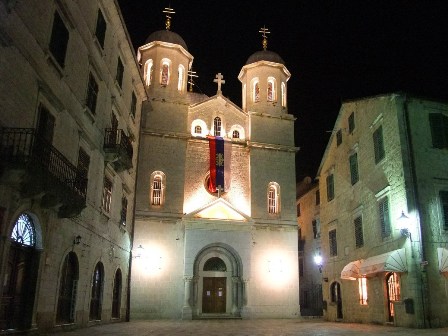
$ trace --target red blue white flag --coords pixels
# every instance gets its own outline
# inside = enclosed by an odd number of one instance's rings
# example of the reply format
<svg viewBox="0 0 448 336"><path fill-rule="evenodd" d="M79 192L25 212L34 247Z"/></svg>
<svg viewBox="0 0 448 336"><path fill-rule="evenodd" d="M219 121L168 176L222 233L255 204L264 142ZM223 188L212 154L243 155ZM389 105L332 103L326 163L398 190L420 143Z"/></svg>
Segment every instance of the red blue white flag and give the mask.
<svg viewBox="0 0 448 336"><path fill-rule="evenodd" d="M219 186L222 192L228 191L230 187L230 176L231 156L231 152L232 146L230 141L226 141L221 137L209 136L210 162L210 176L208 188L209 188L210 192L217 192Z"/></svg>

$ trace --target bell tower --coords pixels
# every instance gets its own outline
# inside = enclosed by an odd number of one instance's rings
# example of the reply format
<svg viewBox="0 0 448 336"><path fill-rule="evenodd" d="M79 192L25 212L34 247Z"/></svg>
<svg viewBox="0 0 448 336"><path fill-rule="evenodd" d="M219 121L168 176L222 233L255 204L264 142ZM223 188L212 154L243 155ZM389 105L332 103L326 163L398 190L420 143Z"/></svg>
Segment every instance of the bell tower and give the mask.
<svg viewBox="0 0 448 336"><path fill-rule="evenodd" d="M273 115L279 115L287 113L287 82L291 76L283 60L277 53L267 50L268 42L267 34L271 33L266 27L262 27L259 32L262 34L262 51L258 51L251 55L241 70L238 78L242 84L242 107L244 111L251 112L265 113Z"/></svg>
<svg viewBox="0 0 448 336"><path fill-rule="evenodd" d="M187 91L188 73L193 61L193 57L188 51L187 45L180 35L171 31L172 16L176 12L171 8L165 8L164 11L166 17L165 24L165 30L160 30L153 33L147 38L144 45L138 48L137 56L146 88L150 97L160 97L164 99L174 99L184 97Z"/></svg>

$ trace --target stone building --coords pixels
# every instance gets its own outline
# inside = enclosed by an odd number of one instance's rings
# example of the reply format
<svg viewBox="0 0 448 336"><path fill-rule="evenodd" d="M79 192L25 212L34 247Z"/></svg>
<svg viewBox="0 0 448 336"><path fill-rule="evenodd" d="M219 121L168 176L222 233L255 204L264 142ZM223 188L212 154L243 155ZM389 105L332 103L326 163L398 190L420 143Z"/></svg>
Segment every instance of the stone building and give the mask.
<svg viewBox="0 0 448 336"><path fill-rule="evenodd" d="M324 317L330 321L340 320L350 322L391 323L397 326L418 327L436 327L448 325L447 305L448 248L448 104L413 97L405 94L389 94L343 102L318 172L319 184L322 195L320 209L321 230L322 234Z"/></svg>
<svg viewBox="0 0 448 336"><path fill-rule="evenodd" d="M295 211L295 173L294 118L287 110L287 83L290 75L281 56L265 48L252 54L243 66L238 77L242 84L242 108L237 106L222 94L224 81L221 74L216 74L217 94L211 97L187 90L187 75L194 60L185 42L178 34L170 30L170 20L167 20L167 29L152 33L138 51L138 57L150 101L150 108L143 114L137 179L134 254L132 271L131 318L179 318L188 319L209 316L246 318L269 317L293 318L299 315L299 291L297 257L297 225Z"/></svg>
<svg viewBox="0 0 448 336"><path fill-rule="evenodd" d="M1 280L0 330L57 330L125 319L127 314L129 264L131 247L137 148L141 106L146 94L133 50L116 1L98 1L94 0L62 1L41 0L19 1L1 0L0 5L0 273Z"/></svg>
<svg viewBox="0 0 448 336"><path fill-rule="evenodd" d="M320 216L319 212L320 208L320 192L318 180L313 181L310 177L306 177L297 184L297 217L299 229L298 241L299 247L299 272L300 294L300 307L302 316L322 316L322 270L320 262L322 257L321 252L321 233Z"/></svg>

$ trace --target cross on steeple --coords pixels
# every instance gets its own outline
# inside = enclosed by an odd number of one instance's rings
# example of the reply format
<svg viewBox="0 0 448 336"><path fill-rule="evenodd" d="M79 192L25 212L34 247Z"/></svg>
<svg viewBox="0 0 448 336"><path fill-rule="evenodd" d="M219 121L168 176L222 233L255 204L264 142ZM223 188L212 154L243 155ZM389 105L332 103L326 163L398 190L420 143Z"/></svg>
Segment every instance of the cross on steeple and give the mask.
<svg viewBox="0 0 448 336"><path fill-rule="evenodd" d="M265 35L270 33L268 29L264 25L263 27L259 29L261 30L258 32L262 33L263 40L262 41L263 50L266 50L267 48L267 36Z"/></svg>
<svg viewBox="0 0 448 336"><path fill-rule="evenodd" d="M220 73L218 73L215 77L214 82L218 84L218 88L217 93L220 94L222 93L221 89L221 85L224 84L225 84L225 80L223 80L223 75Z"/></svg>
<svg viewBox="0 0 448 336"><path fill-rule="evenodd" d="M175 12L172 8L168 7L164 9L163 13L167 14L166 15L166 19L165 24L166 30L170 30L171 26L171 18L173 18L169 15L174 14L175 14Z"/></svg>

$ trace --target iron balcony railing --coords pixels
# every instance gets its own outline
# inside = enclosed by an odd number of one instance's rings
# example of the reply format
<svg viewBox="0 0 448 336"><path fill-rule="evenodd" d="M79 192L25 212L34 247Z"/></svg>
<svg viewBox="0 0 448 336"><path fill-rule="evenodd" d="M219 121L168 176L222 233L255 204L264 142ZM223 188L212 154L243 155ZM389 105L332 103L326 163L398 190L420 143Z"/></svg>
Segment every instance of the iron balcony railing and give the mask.
<svg viewBox="0 0 448 336"><path fill-rule="evenodd" d="M132 165L133 151L133 147L130 138L126 135L122 129L107 128L105 129L104 150L107 152L111 152L115 153L119 156L122 161L127 161Z"/></svg>
<svg viewBox="0 0 448 336"><path fill-rule="evenodd" d="M87 177L70 162L55 148L49 142L38 136L35 129L27 128L0 128L0 151L1 165L11 165L21 167L25 165L27 170L31 172L42 169L48 174L71 190L85 201L86 197L87 183Z"/></svg>

